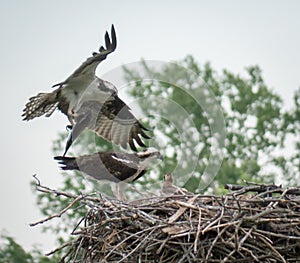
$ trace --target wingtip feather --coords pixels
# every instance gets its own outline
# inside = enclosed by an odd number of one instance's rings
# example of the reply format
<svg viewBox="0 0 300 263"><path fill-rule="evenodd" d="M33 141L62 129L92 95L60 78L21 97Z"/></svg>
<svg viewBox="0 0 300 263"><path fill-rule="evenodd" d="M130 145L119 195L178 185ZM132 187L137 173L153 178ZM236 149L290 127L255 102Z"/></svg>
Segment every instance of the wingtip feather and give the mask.
<svg viewBox="0 0 300 263"><path fill-rule="evenodd" d="M115 29L114 25L112 23L111 31L112 45L113 50L115 50L115 49L117 45L117 41Z"/></svg>
<svg viewBox="0 0 300 263"><path fill-rule="evenodd" d="M106 49L108 50L110 48L111 44L109 35L107 31L106 30L105 37L105 41Z"/></svg>
<svg viewBox="0 0 300 263"><path fill-rule="evenodd" d="M146 146L141 139L138 134L134 134L134 138L136 142L137 142L139 146L143 147L147 147Z"/></svg>
<svg viewBox="0 0 300 263"><path fill-rule="evenodd" d="M152 138L148 135L142 130L140 130L140 133L143 138L147 139L151 139Z"/></svg>
<svg viewBox="0 0 300 263"><path fill-rule="evenodd" d="M134 143L132 138L130 138L129 141L130 148L134 151L137 152L137 149Z"/></svg>

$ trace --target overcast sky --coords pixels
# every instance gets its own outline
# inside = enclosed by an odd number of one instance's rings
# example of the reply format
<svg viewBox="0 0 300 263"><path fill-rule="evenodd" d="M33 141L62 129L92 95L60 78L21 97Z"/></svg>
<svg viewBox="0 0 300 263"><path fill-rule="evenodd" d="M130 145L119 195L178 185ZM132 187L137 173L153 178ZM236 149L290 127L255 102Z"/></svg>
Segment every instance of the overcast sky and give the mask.
<svg viewBox="0 0 300 263"><path fill-rule="evenodd" d="M43 183L51 187L58 187L62 178L56 163L52 160L53 156L51 149L52 143L58 132L63 131L67 120L58 111L49 118L40 118L27 123L21 121L22 110L29 97L41 91L50 91L52 85L63 80L103 42L103 34L114 22L118 39L118 49L96 70L100 75L123 64L137 61L141 58L168 62L180 59L191 53L201 64L209 60L215 69L228 69L236 73L242 73L245 66L257 64L263 69L263 74L267 84L282 96L288 105L291 101L293 91L300 85L300 1L295 1L161 1L70 1L21 1L11 0L1 2L0 17L1 37L0 61L2 98L1 109L2 119L1 140L1 161L2 169L0 187L1 216L0 229L5 229L28 249L34 243L41 243L45 252L53 248L53 237L40 232L40 227L29 228L28 224L41 218L35 205L35 199L30 190L29 183L33 174L37 174Z"/></svg>

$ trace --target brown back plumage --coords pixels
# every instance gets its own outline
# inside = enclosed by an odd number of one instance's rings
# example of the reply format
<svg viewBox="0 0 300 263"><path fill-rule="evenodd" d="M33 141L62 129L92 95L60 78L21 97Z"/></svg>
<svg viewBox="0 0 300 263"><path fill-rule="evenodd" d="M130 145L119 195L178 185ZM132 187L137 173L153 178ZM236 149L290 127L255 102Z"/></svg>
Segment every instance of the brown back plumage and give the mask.
<svg viewBox="0 0 300 263"><path fill-rule="evenodd" d="M83 172L89 175L98 180L107 180L115 182L125 181L127 182L131 182L136 180L140 177L144 175L147 171L146 169L140 169L139 164L141 160L136 154L132 154L119 152L102 152L78 157L69 157L57 156L53 159L58 160L61 165L61 169L66 170L78 170Z"/></svg>

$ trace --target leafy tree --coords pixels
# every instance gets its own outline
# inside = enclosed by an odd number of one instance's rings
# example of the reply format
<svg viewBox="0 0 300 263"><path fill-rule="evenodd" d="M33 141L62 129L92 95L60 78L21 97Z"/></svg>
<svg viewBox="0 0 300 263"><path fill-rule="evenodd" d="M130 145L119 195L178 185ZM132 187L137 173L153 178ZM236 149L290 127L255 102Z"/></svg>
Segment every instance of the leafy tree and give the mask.
<svg viewBox="0 0 300 263"><path fill-rule="evenodd" d="M183 186L194 192L205 192L224 193L223 185L227 183L240 183L244 180L270 183L274 181L279 170L285 174L296 171L299 179L300 141L296 141L296 153L289 157L284 155L284 150L286 146L287 136L296 134L299 139L300 127L300 89L295 93L294 110L284 111L282 99L271 89L264 82L261 70L258 66L247 67L243 76L224 70L220 73L216 72L209 63L199 64L192 56L188 56L181 61L161 65L141 61L137 70L129 66L124 68L128 94L132 98L142 115L147 117L142 120L149 127L155 127L152 132L153 139L147 144L159 148L165 157L163 164L153 167L150 174L133 183L137 189L147 189L158 192L164 173L173 171L177 185ZM99 192L108 194L112 193L107 183L83 180L83 175L77 172L64 172L62 190L77 193L84 193ZM98 137L93 132L85 131L80 136L71 149L74 156L115 149L113 145ZM60 244L64 241L62 233L71 232L70 226L74 226L81 216L86 212L84 208L78 206L64 215L59 224L47 224L47 228L58 233ZM36 192L37 202L43 214L48 216L61 210L68 205L67 200L59 196L50 196L44 193ZM58 138L54 143L53 150L55 155L62 154L67 134L59 134ZM293 179L285 182L293 184Z"/></svg>
<svg viewBox="0 0 300 263"><path fill-rule="evenodd" d="M274 161L280 169L278 174L281 174L283 178L280 179L288 182L290 186L299 185L300 177L300 86L295 92L293 102L294 100L294 105L284 113L284 125L286 133L287 140L289 143L287 150L274 158ZM294 144L294 147L290 146Z"/></svg>
<svg viewBox="0 0 300 263"><path fill-rule="evenodd" d="M286 137L284 120L282 111L283 103L280 97L267 87L263 79L260 68L256 66L246 68L246 73L243 78L224 69L221 75L214 71L208 62L201 67L191 56L187 56L184 60L177 64L169 64L163 69L158 71L148 66L144 61L141 65L147 76L152 76L153 81L147 80L145 85L141 74L127 70L126 75L128 81L135 80L131 90L131 95L135 97L146 97L150 94L168 99L182 106L188 113L195 127L194 134L199 134L199 144L203 145L197 156L198 162L193 172L193 184L188 181L185 186L192 191L196 191L202 175L212 153L211 146L211 125L207 116L211 108L204 108L193 101L192 96L184 94L186 90L192 92L199 91L204 96L207 89L211 90L215 97L215 101L210 101L212 97L206 96L204 105L217 102L222 106L224 119L226 123L226 137L224 145L217 144L223 148L223 163L210 189L220 192L220 186L226 183L234 183L241 182L241 179L256 181L270 182L274 180L274 174L263 168L267 165L275 165L273 154L274 150L282 148ZM180 133L176 132L176 127L167 130L168 122L165 117L172 115L173 111L164 112L165 108L157 105L149 99L149 103L142 103L141 108L146 115L156 112L155 118L150 119L151 125L160 127L159 131L169 138L168 147L176 148L172 155L167 157L167 166L162 167L158 174L163 175L163 169L172 170L181 159L184 151L191 149L191 140L179 140ZM185 159L191 159L195 154L195 150L190 153L186 153ZM161 130L162 124L166 122L165 129ZM183 177L179 171L178 178ZM267 160L261 163L262 158ZM184 124L183 119L179 122Z"/></svg>
<svg viewBox="0 0 300 263"><path fill-rule="evenodd" d="M8 235L1 235L0 238L0 262L7 263L51 263L58 262L58 258L54 257L47 257L42 255L38 249L35 249L29 252L26 252L14 239L14 238Z"/></svg>

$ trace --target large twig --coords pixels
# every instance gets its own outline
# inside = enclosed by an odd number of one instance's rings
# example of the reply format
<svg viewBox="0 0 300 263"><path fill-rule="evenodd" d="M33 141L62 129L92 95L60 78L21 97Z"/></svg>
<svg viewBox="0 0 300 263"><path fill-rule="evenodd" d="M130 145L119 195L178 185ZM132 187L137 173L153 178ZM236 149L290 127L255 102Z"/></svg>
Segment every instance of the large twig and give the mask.
<svg viewBox="0 0 300 263"><path fill-rule="evenodd" d="M32 227L33 226L35 226L39 224L45 223L45 222L57 217L60 217L66 212L75 204L80 200L84 198L83 196L77 196L71 203L58 213L57 213L46 218L38 221L34 223L32 223L28 224Z"/></svg>
<svg viewBox="0 0 300 263"><path fill-rule="evenodd" d="M181 195L150 198L128 203L106 198L99 198L99 194L93 195L74 194L48 188L42 185L35 176L38 191L57 197L63 197L69 201L68 205L59 212L30 225L43 224L54 218L59 218L77 204L87 207L88 212L75 223L71 232L72 241L64 244L48 253L49 256L63 250L62 262L164 262L253 262L274 262L277 258L282 262L296 262L299 258L298 252L300 237L300 199L295 193L300 192L299 188L284 189L280 186L249 184L245 186L230 186L231 192L224 196L204 195L185 196ZM249 196L244 194L250 191L258 194ZM274 192L282 194L279 196L272 196Z"/></svg>

